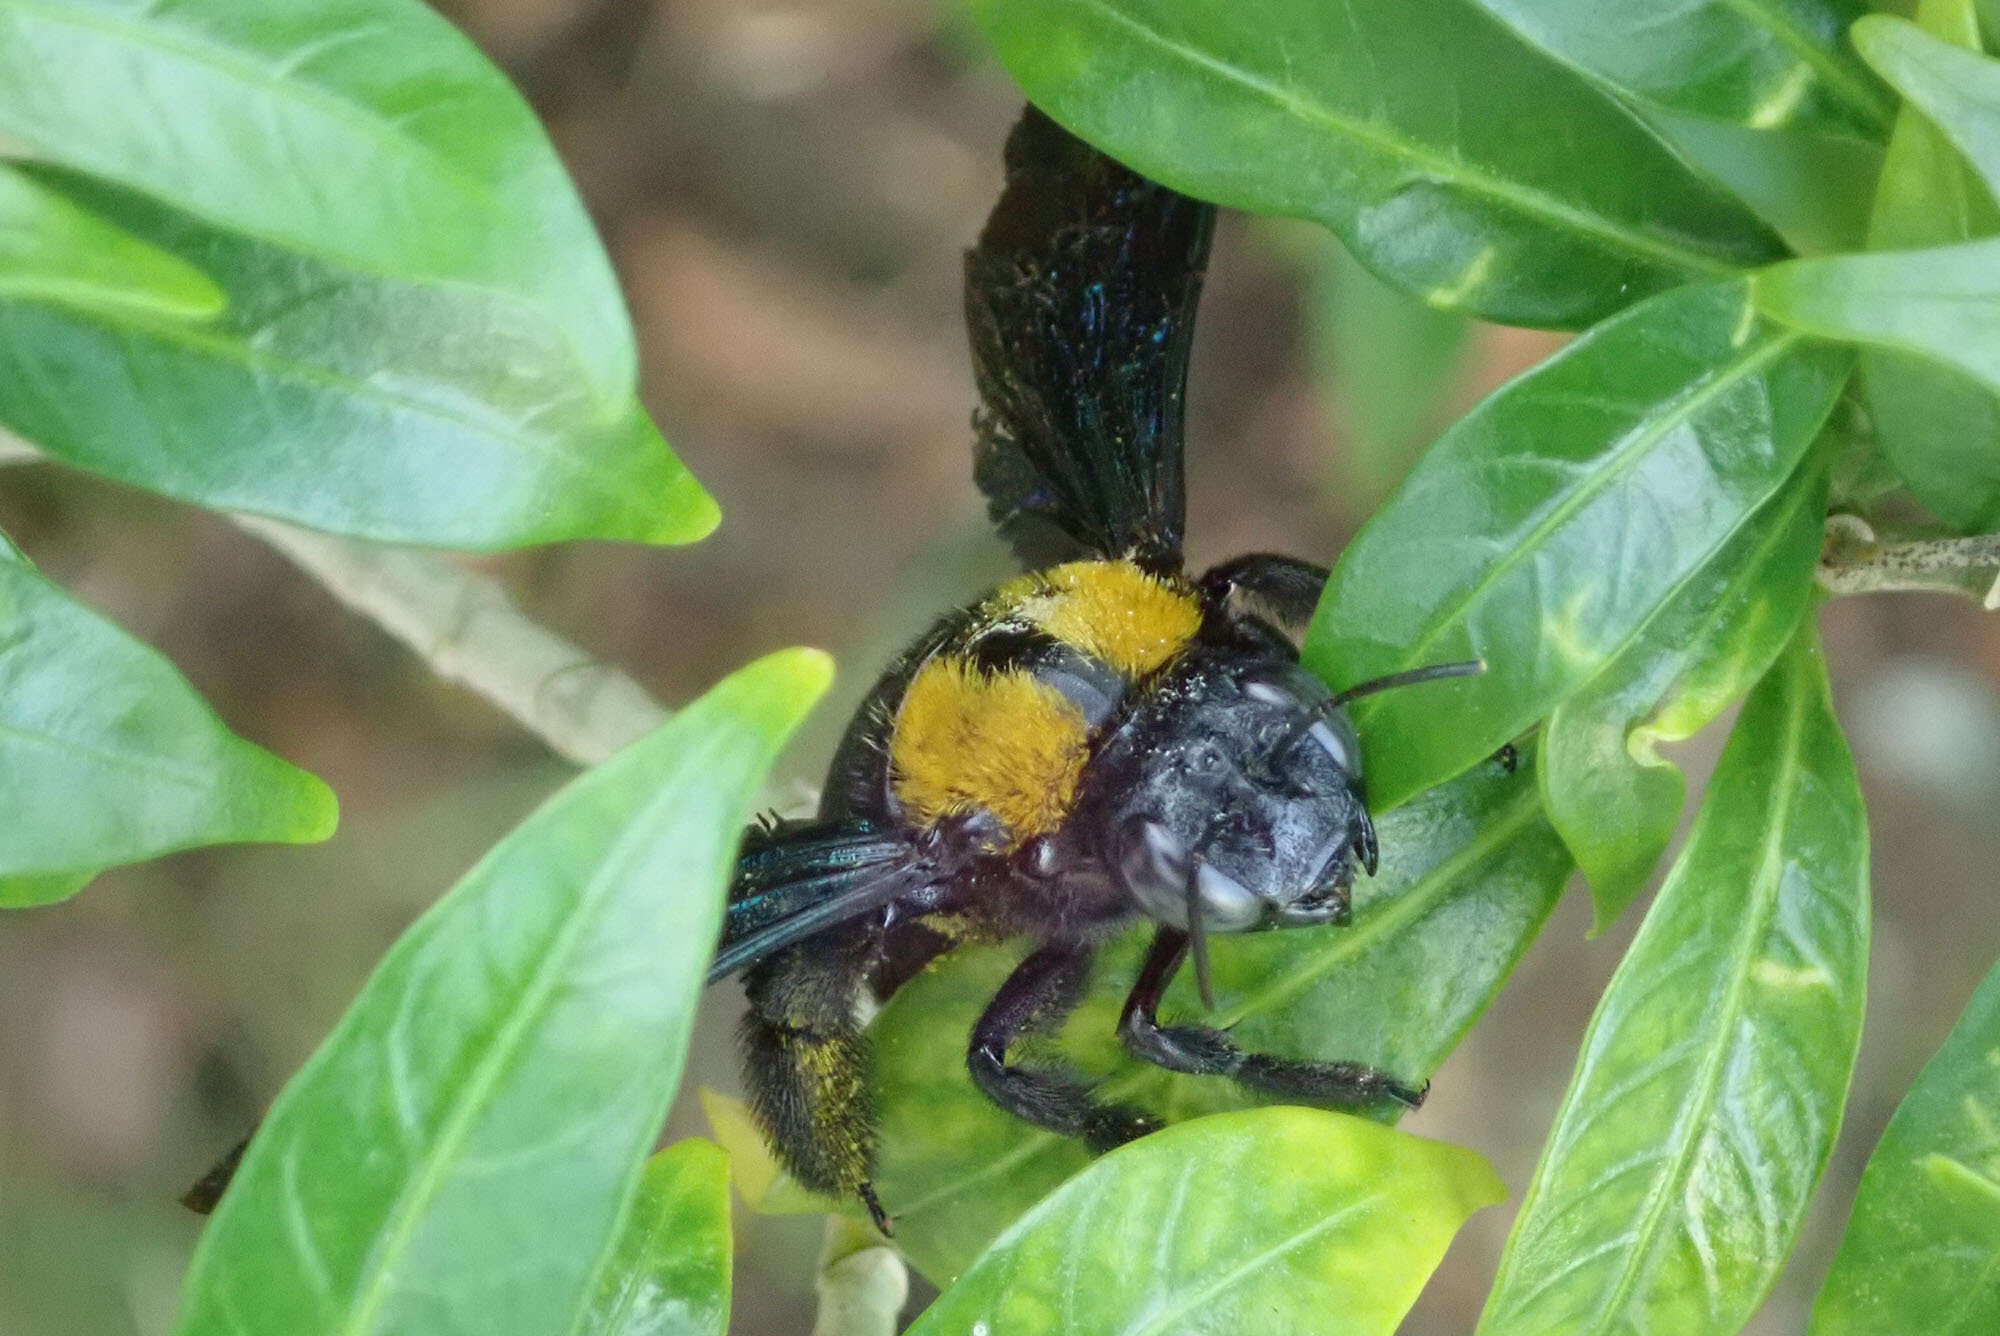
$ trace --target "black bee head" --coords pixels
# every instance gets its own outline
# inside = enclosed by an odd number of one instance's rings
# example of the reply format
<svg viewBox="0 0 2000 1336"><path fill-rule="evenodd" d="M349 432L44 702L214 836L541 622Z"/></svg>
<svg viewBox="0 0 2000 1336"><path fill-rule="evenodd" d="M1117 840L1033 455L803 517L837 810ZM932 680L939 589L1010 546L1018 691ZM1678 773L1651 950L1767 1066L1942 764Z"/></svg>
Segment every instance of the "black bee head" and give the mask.
<svg viewBox="0 0 2000 1336"><path fill-rule="evenodd" d="M1358 869L1374 870L1376 837L1361 795L1359 741L1344 711L1319 681L1286 659L1199 649L1188 654L1135 703L1098 750L1085 794L1102 841L1099 855L1113 879L1138 908L1156 920L1197 934L1344 922L1349 914L1349 889Z"/></svg>

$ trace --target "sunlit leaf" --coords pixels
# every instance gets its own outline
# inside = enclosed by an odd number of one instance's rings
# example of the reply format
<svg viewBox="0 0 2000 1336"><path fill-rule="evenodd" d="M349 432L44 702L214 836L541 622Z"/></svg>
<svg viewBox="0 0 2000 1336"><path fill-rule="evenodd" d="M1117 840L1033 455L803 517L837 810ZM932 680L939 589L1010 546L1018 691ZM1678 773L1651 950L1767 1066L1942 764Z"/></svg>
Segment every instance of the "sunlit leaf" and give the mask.
<svg viewBox="0 0 2000 1336"><path fill-rule="evenodd" d="M0 302L0 422L64 461L197 504L255 512L368 538L483 550L590 536L664 542L693 540L712 529L717 511L633 400L604 417L552 330L520 318L518 304L478 290L363 276L166 213L129 194L68 181L65 189L111 220L217 277L228 294L227 313L198 325L135 309L86 310L50 301Z"/></svg>
<svg viewBox="0 0 2000 1336"><path fill-rule="evenodd" d="M1621 655L1686 580L1707 565L1794 470L1835 402L1849 358L1754 317L1741 283L1667 293L1593 330L1474 409L1440 439L1341 556L1306 639L1305 662L1338 688L1419 665L1483 658L1483 676L1375 694L1351 707L1365 746L1371 802L1387 808L1475 763L1532 724Z"/></svg>
<svg viewBox="0 0 2000 1336"><path fill-rule="evenodd" d="M0 161L0 302L26 298L73 305L130 307L167 316L203 317L218 312L224 303L221 291L200 270L126 233L44 187L26 175Z"/></svg>
<svg viewBox="0 0 2000 1336"><path fill-rule="evenodd" d="M1657 744L1690 738L1757 682L1790 638L1813 598L1813 572L1821 551L1827 490L1824 468L1812 461L1674 594L1620 658L1590 685L1558 706L1542 730L1539 754L1544 801L1550 817L1590 882L1599 932L1636 899L1673 834L1681 813L1686 785L1677 766L1657 753Z"/></svg>
<svg viewBox="0 0 2000 1336"><path fill-rule="evenodd" d="M1984 530L2000 522L2000 396L1953 370L1914 354L1871 351L1862 359L1861 372L1877 440L1905 484L1930 511L1962 531ZM1870 249L1888 251L1915 249L1985 237L2000 232L2000 212L1989 189L1922 110L1911 105L1899 117L1885 163L1869 235ZM1970 0L1922 0L1916 20L1932 36L1971 51L1979 50L1978 20Z"/></svg>
<svg viewBox="0 0 2000 1336"><path fill-rule="evenodd" d="M1212 943L1218 1011L1205 1017L1190 979L1176 980L1162 1015L1222 1025L1246 1048L1288 1056L1369 1062L1413 1083L1428 1078L1485 1009L1549 914L1572 865L1538 809L1531 759L1519 774L1490 766L1380 819L1381 876L1358 884L1353 925L1219 938ZM871 1029L883 1140L877 1186L897 1225L897 1243L931 1279L946 1283L1020 1214L1090 1160L1084 1147L1006 1115L971 1084L964 1058L973 1024L1020 956L1018 949L986 948L957 953L900 989ZM1174 1076L1127 1057L1115 1036L1118 1011L1135 975L1146 938L1139 930L1112 948L1060 1042L1063 1055L1103 1082L1098 1093L1178 1119L1259 1101L1227 1079ZM1450 1102L1455 1092L1441 1087L1430 1098ZM1393 1118L1400 1106L1374 1111Z"/></svg>
<svg viewBox="0 0 2000 1336"><path fill-rule="evenodd" d="M1932 1336L1972 1336L2000 1329L2000 966L1983 980L1941 1049L1925 1067L1895 1114L1867 1164L1844 1239L1811 1316L1810 1336L1897 1336L1918 1327Z"/></svg>
<svg viewBox="0 0 2000 1336"><path fill-rule="evenodd" d="M1816 638L1806 627L1750 696L1707 792L1690 841L1598 1006L1576 1072L1517 1220L1478 1331L1488 1336L1670 1331L1679 1336L1730 1336L1757 1308L1787 1257L1839 1126L1861 1027L1868 945L1867 828L1852 764L1831 707Z"/></svg>
<svg viewBox="0 0 2000 1336"><path fill-rule="evenodd" d="M1869 11L1861 0L1694 0L1668 5L1656 0L1478 0L1485 7L1544 50L1628 92L1672 108L1758 128L1809 126L1885 135L1893 113L1893 100L1847 46L1843 36L1849 24Z"/></svg>
<svg viewBox="0 0 2000 1336"><path fill-rule="evenodd" d="M728 1157L713 1143L691 1138L653 1155L592 1301L570 1336L723 1336L729 1323L731 1248Z"/></svg>
<svg viewBox="0 0 2000 1336"><path fill-rule="evenodd" d="M41 904L72 894L98 869L205 844L260 841L307 842L327 838L336 822L336 800L324 783L232 733L169 662L51 584L5 542L0 542L0 806L6 835L0 841L0 907Z"/></svg>
<svg viewBox="0 0 2000 1336"><path fill-rule="evenodd" d="M1470 0L1242 0L1229 4L1158 0L975 0L973 11L1032 100L1070 128L1145 173L1191 194L1258 213L1311 218L1332 228L1373 271L1430 303L1513 324L1579 327L1656 291L1761 263L1783 253L1779 241L1740 205L1685 166L1609 95L1528 46Z"/></svg>
<svg viewBox="0 0 2000 1336"><path fill-rule="evenodd" d="M1262 1336L1389 1336L1406 1313L1465 1218L1505 1196L1489 1164L1469 1150L1421 1139L1355 1118L1301 1108L1272 1108L1203 1118L1124 1146L1070 1180L1011 1228L911 1327L911 1336L1037 1336L1071 1333L1257 1332Z"/></svg>
<svg viewBox="0 0 2000 1336"><path fill-rule="evenodd" d="M737 672L669 722L570 784L506 838L397 941L332 1034L278 1097L201 1240L186 1283L177 1332L376 1335L407 1332L537 1336L568 1331L591 1296L674 1088L720 921L725 887L746 812L776 749L829 680L824 655L788 650Z"/></svg>

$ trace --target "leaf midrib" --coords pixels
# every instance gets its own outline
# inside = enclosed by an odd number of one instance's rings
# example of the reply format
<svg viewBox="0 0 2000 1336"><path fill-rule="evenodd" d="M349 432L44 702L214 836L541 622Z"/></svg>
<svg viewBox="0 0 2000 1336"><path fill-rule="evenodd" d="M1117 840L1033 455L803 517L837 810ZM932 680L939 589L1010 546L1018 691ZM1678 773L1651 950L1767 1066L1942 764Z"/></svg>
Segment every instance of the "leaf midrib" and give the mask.
<svg viewBox="0 0 2000 1336"><path fill-rule="evenodd" d="M1837 52L1829 51L1814 40L1811 34L1769 5L1766 0L1717 0L1722 6L1735 12L1747 22L1764 30L1819 76L1823 84L1851 109L1862 114L1869 124L1878 130L1886 127L1894 112L1877 91L1843 62Z"/></svg>
<svg viewBox="0 0 2000 1336"><path fill-rule="evenodd" d="M1407 163L1436 178L1457 183L1532 216L1539 216L1625 250L1713 277L1736 275L1743 270L1701 251L1677 246L1564 202L1540 189L1529 187L1455 159L1444 157L1418 142L1353 119L1315 101L1306 100L1267 79L1175 39L1112 7L1106 0L1073 0L1079 7L1094 10L1107 21L1227 83L1233 83L1273 103L1302 120L1317 123L1335 135L1348 137L1385 157Z"/></svg>

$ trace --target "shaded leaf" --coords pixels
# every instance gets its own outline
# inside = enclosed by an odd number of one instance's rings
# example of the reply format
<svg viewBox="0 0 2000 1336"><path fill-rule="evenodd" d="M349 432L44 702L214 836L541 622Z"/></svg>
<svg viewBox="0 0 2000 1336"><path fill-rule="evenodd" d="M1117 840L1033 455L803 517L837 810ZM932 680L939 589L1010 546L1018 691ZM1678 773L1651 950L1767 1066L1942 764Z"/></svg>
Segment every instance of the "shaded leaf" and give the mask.
<svg viewBox="0 0 2000 1336"><path fill-rule="evenodd" d="M320 780L233 734L167 660L59 590L8 546L0 543L0 811L6 812L6 838L0 841L0 907L46 903L79 890L95 870L200 845L257 841L311 842L331 835L338 812L333 794Z"/></svg>
<svg viewBox="0 0 2000 1336"><path fill-rule="evenodd" d="M974 13L1031 99L1073 130L1146 174L1195 196L1258 213L1311 218L1332 228L1374 272L1429 303L1512 324L1579 327L1656 291L1771 260L1783 247L1750 213L1685 166L1609 95L1529 47L1469 0L1248 0L1225 6L1154 0L975 0Z"/></svg>
<svg viewBox="0 0 2000 1336"><path fill-rule="evenodd" d="M1489 398L1447 432L1342 554L1308 632L1304 662L1337 688L1419 665L1478 658L1488 665L1483 676L1372 695L1351 707L1365 745L1371 803L1387 808L1481 760L1539 719L1622 654L1661 607L1734 536L1795 468L1838 397L1848 358L1754 318L1743 283L1667 293L1593 330Z"/></svg>
<svg viewBox="0 0 2000 1336"><path fill-rule="evenodd" d="M1662 109L1646 109L1644 120L1695 164L1726 187L1799 254L1816 254L1860 249L1866 240L1871 204L1884 163L1884 146L1874 141L1802 128L1758 129Z"/></svg>
<svg viewBox="0 0 2000 1336"><path fill-rule="evenodd" d="M1815 567L1821 551L1827 491L1825 469L1809 459L1801 476L1794 478L1672 596L1615 662L1587 687L1558 706L1542 730L1539 756L1543 803L1589 881L1595 907L1594 932L1603 930L1638 896L1678 824L1686 787L1678 767L1657 753L1657 744L1690 738L1756 683L1786 644L1813 600Z"/></svg>
<svg viewBox="0 0 2000 1336"><path fill-rule="evenodd" d="M1217 938L1212 944L1218 1010L1205 1017L1190 979L1176 980L1162 1017L1223 1025L1248 1049L1288 1056L1369 1062L1413 1083L1428 1078L1487 1006L1546 919L1571 868L1566 853L1541 816L1532 774L1490 766L1380 819L1380 877L1358 884L1353 925ZM964 1058L973 1024L1020 956L1020 949L984 948L957 952L898 991L871 1029L883 1140L876 1186L898 1225L897 1244L932 1280L945 1284L1015 1219L1091 1158L1081 1143L1037 1129L1001 1111L971 1084ZM1060 1053L1103 1082L1099 1094L1179 1119L1261 1101L1225 1079L1173 1075L1127 1058L1115 1035L1118 1010L1134 979L1148 934L1142 928L1107 952L1081 1008L1060 1037Z"/></svg>
<svg viewBox="0 0 2000 1336"><path fill-rule="evenodd" d="M540 1336L569 1330L590 1298L679 1075L741 828L771 756L830 677L824 655L788 650L734 674L667 723L567 786L498 845L394 945L333 1033L279 1096L197 1247L176 1331L381 1336L394 1332Z"/></svg>
<svg viewBox="0 0 2000 1336"><path fill-rule="evenodd" d="M1958 372L1916 354L1870 351L1861 360L1862 379L1879 446L1913 494L1935 515L1963 531L1980 531L2000 522L2000 397ZM2000 215L1991 192L1921 109L1911 105L1899 116L1875 200L1869 248L1884 251L1915 249L1988 236L2000 231ZM1932 36L1972 51L1979 50L1978 22L1970 0L1922 0L1916 20Z"/></svg>
<svg viewBox="0 0 2000 1336"><path fill-rule="evenodd" d="M1841 1121L1864 1005L1868 934L1866 824L1853 767L1831 707L1815 635L1802 630L1747 702L1705 797L1692 836L1597 1008L1571 1085L1516 1222L1478 1330L1487 1335L1672 1331L1679 1336L1735 1333L1758 1306L1787 1257Z"/></svg>
<svg viewBox="0 0 2000 1336"><path fill-rule="evenodd" d="M1696 0L1667 6L1655 0L1478 0L1541 49L1636 96L1682 111L1763 129L1800 126L1886 135L1893 113L1893 100L1844 43L1846 27L1869 10L1861 0Z"/></svg>
<svg viewBox="0 0 2000 1336"><path fill-rule="evenodd" d="M479 287L516 298L574 345L573 365L600 402L623 401L634 385L636 358L618 287L583 207L531 112L499 71L431 8L415 0L192 0L167 6L140 0L0 0L0 131L39 158L134 188L224 228L363 271Z"/></svg>
<svg viewBox="0 0 2000 1336"><path fill-rule="evenodd" d="M728 1326L732 1245L728 1192L729 1158L714 1144L697 1138L682 1141L654 1155L647 1164L636 1198L590 1304L571 1336L722 1336Z"/></svg>
<svg viewBox="0 0 2000 1336"><path fill-rule="evenodd" d="M1813 1311L1810 1336L1892 1336L1918 1325L1933 1336L1971 1336L2000 1329L2000 966L1982 981L1942 1047L1925 1067L1897 1110L1865 1168L1847 1230Z"/></svg>
<svg viewBox="0 0 2000 1336"><path fill-rule="evenodd" d="M198 317L218 313L224 301L221 291L200 270L126 233L44 187L31 178L0 161L0 301L27 298L80 306L127 306L165 316Z"/></svg>
<svg viewBox="0 0 2000 1336"><path fill-rule="evenodd" d="M228 294L228 312L199 326L135 309L83 310L43 299L0 303L0 422L66 462L201 505L255 512L372 539L485 550L582 537L691 542L714 527L716 508L630 399L609 416L592 400L556 334L520 317L518 304L465 287L424 286L338 269L162 211L129 194L68 182L66 189L135 234L218 277Z"/></svg>
<svg viewBox="0 0 2000 1336"><path fill-rule="evenodd" d="M1506 1195L1491 1167L1476 1153L1341 1115L1299 1108L1272 1108L1208 1117L1148 1137L1111 1153L1069 1181L1011 1228L910 1328L911 1336L1038 1336L1042 1333L1259 1333L1263 1336L1361 1336L1393 1333L1466 1217Z"/></svg>

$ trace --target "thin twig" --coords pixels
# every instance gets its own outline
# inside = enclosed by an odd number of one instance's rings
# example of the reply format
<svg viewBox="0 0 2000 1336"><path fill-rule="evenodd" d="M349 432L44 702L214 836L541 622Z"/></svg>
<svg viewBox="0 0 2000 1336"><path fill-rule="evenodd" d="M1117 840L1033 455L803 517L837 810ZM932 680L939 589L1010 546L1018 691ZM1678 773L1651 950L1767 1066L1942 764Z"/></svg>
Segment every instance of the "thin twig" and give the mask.
<svg viewBox="0 0 2000 1336"><path fill-rule="evenodd" d="M1943 592L1980 600L1989 611L2000 607L2000 533L1961 538L1891 542L1880 541L1867 523L1849 514L1828 517L1825 544L1817 575L1821 585L1836 595L1889 591Z"/></svg>
<svg viewBox="0 0 2000 1336"><path fill-rule="evenodd" d="M371 619L415 651L441 677L470 688L544 740L556 753L585 766L603 759L668 718L668 712L632 679L525 616L498 583L439 554L347 540L265 518L230 512L228 519L274 548L332 592L344 605ZM28 463L47 458L32 447L0 432L0 465Z"/></svg>
<svg viewBox="0 0 2000 1336"><path fill-rule="evenodd" d="M909 1294L908 1274L900 1255L870 1227L841 1215L828 1215L819 1269L815 1281L820 1303L811 1336L896 1336L899 1316Z"/></svg>

